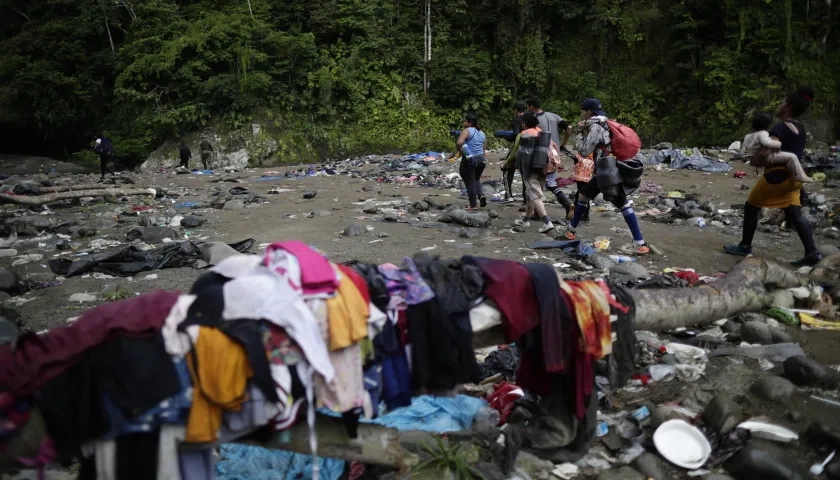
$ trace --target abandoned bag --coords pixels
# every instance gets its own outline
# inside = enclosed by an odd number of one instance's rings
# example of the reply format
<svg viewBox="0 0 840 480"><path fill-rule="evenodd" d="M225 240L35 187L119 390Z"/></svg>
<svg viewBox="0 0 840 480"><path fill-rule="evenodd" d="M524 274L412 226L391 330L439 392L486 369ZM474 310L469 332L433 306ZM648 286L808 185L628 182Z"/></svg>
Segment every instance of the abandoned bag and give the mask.
<svg viewBox="0 0 840 480"><path fill-rule="evenodd" d="M536 143L533 154L531 157L531 169L539 171L541 170L545 170L549 160L549 149L551 142L551 134L548 132L542 131L537 135Z"/></svg>

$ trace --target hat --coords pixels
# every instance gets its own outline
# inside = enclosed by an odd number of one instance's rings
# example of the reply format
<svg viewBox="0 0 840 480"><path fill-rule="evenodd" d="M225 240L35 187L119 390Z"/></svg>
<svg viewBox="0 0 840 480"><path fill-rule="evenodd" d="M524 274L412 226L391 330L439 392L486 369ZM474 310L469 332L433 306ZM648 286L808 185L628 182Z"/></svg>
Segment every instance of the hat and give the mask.
<svg viewBox="0 0 840 480"><path fill-rule="evenodd" d="M600 101L596 98L590 98L583 101L580 107L581 110L587 110L595 112L600 111L603 109Z"/></svg>

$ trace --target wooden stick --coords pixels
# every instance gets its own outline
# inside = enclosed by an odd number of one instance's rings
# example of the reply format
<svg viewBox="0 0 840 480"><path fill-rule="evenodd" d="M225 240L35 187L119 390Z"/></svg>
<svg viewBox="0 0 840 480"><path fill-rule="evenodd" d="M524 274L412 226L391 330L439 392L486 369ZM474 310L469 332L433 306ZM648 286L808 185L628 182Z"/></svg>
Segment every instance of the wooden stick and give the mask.
<svg viewBox="0 0 840 480"><path fill-rule="evenodd" d="M156 196L156 191L151 188L145 189L133 188L135 189L112 188L107 189L72 191L55 193L35 196L31 196L0 194L0 200L10 203L27 206L38 206L62 200L89 197L116 196L128 196L137 195Z"/></svg>

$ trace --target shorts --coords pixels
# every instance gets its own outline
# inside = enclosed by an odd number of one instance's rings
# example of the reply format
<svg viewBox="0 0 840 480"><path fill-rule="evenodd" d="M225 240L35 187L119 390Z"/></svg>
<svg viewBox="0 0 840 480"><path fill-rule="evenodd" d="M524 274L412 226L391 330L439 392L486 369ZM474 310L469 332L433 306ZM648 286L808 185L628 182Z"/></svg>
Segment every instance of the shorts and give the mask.
<svg viewBox="0 0 840 480"><path fill-rule="evenodd" d="M545 174L533 172L525 183L527 199L531 201L543 199L543 186L546 179Z"/></svg>
<svg viewBox="0 0 840 480"><path fill-rule="evenodd" d="M556 171L551 173L546 174L546 180L545 182L546 186L553 189L553 188L557 187L557 173Z"/></svg>

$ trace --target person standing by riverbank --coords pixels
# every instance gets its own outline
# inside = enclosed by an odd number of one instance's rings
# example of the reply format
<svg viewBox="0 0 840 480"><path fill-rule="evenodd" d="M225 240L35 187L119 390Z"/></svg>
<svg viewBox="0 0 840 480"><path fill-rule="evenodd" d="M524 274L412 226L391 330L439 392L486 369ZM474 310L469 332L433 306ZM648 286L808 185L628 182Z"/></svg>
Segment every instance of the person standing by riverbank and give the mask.
<svg viewBox="0 0 840 480"><path fill-rule="evenodd" d="M479 200L481 207L485 207L487 201L482 191L481 176L486 166L486 135L480 128L477 115L469 112L465 117L463 129L457 141L457 149L462 152L459 173L465 185L469 201L469 209L477 209Z"/></svg>

